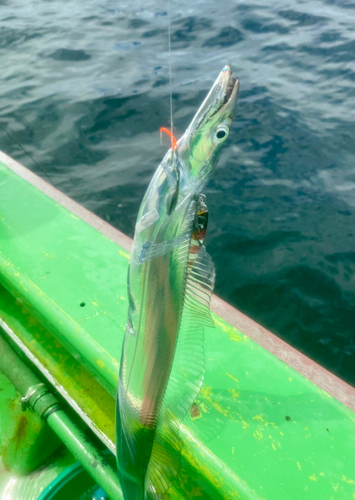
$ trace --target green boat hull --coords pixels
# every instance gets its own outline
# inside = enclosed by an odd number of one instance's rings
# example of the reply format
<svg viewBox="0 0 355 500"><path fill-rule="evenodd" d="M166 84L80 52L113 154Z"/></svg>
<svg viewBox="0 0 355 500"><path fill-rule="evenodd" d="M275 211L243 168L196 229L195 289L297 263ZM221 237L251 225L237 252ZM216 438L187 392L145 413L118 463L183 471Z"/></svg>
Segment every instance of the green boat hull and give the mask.
<svg viewBox="0 0 355 500"><path fill-rule="evenodd" d="M206 375L202 389L180 429L183 445L181 473L166 495L170 500L187 498L265 500L349 500L354 498L354 390L349 386L216 297L212 297L212 306L216 327L205 331ZM114 419L120 354L127 313L126 280L130 240L5 155L0 153L0 333L36 374L55 391L100 452L115 454ZM50 485L55 482L58 496L68 483L57 478L70 477L70 468L84 472L51 429L33 413L21 411L19 391L0 372L0 499L13 500L41 499L45 491L54 498ZM82 481L92 498L94 485L88 474ZM166 447L171 446L166 435Z"/></svg>

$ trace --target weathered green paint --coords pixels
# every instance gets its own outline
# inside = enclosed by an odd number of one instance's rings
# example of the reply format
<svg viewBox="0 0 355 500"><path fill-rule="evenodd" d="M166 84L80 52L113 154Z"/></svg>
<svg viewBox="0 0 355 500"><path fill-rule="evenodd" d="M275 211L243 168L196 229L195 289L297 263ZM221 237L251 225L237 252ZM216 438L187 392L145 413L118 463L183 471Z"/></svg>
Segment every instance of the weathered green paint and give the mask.
<svg viewBox="0 0 355 500"><path fill-rule="evenodd" d="M319 500L349 500L353 498L354 484L353 413L223 320L216 316L216 329L206 329L206 374L203 388L190 414L184 420L181 434L185 444L183 457L187 473L214 499ZM96 398L81 398L80 403L85 410L92 411L91 406L99 405L100 385L114 397L116 388L120 351L126 318L126 275L128 256L121 248L0 164L0 281L23 306L6 297L3 302L5 309L0 315L44 363L46 352L51 353L48 368L59 379L62 368L73 381L68 384L75 395L81 391L81 381L73 373L80 365L74 364L72 373L69 368L73 358L83 364L88 375L98 381ZM179 484L182 497L191 498L188 492L192 485ZM106 421L107 427L100 430L113 438L112 421ZM60 355L60 360L50 349L51 341ZM100 417L96 422L99 428L105 422ZM61 346L65 347L73 357L67 357ZM88 377L82 382L87 388ZM44 327L38 330L37 321Z"/></svg>
<svg viewBox="0 0 355 500"><path fill-rule="evenodd" d="M91 373L69 353L55 337L50 333L5 289L0 284L0 309L2 318L9 324L27 349L32 352L43 368L51 373L57 385L63 389L69 398L81 408L91 423L91 427L99 434L104 434L109 442L114 443L114 422L115 400L97 381Z"/></svg>
<svg viewBox="0 0 355 500"><path fill-rule="evenodd" d="M21 397L7 377L0 371L0 477L3 475L5 470L11 470L15 473L22 474L27 474L33 471L39 467L60 447L61 443L50 428L44 424L36 414L21 411Z"/></svg>
<svg viewBox="0 0 355 500"><path fill-rule="evenodd" d="M112 500L122 500L122 493L117 473L107 462L99 451L91 442L82 430L78 427L61 407L58 399L48 387L37 376L16 353L0 334L0 370L6 375L23 397L22 403L26 402L26 406L21 406L25 412L21 420L21 427L16 432L22 436L26 428L32 430L26 419L29 410L38 415L41 419L47 422L49 426L100 486L105 490ZM27 453L26 446L21 442L22 448L20 452ZM46 449L46 442L42 441L42 448ZM48 426L43 428L48 434Z"/></svg>
<svg viewBox="0 0 355 500"><path fill-rule="evenodd" d="M75 458L62 446L58 449L60 442L48 425L44 424L35 413L22 412L20 403L21 397L12 384L0 371L0 499L3 492L7 491L12 500L26 500L30 497L34 499L61 474L65 477L67 469L73 464ZM73 497L76 491L81 494L95 483L83 469L76 479L63 488L63 481L58 486L58 493L54 496L55 500L66 500ZM178 482L179 488L173 487L170 492L170 500L182 500L181 490L189 491L201 500L211 500L196 483L183 469ZM115 463L115 458L111 455L111 465ZM41 466L41 470L33 471ZM47 463L50 456L52 461ZM47 461L46 467L42 465Z"/></svg>
<svg viewBox="0 0 355 500"><path fill-rule="evenodd" d="M118 377L118 361L120 350L120 340L124 328L126 311L125 300L126 274L121 270L126 268L128 262L126 253L109 240L49 198L41 194L41 206L37 206L39 192L1 164L0 169L1 210L0 253L1 283L25 304L29 311L73 353L79 357L81 361L114 396ZM85 230L78 230L78 224ZM111 315L116 310L119 314ZM66 227L62 226L64 218Z"/></svg>
<svg viewBox="0 0 355 500"><path fill-rule="evenodd" d="M13 296L0 286L0 307L1 315L7 324L10 324L25 346L30 349L45 369L54 375L57 383L61 385L66 392L87 415L95 428L107 439L113 440L114 432L114 415L115 401L107 392L90 374L84 367L73 358L50 333L43 328ZM186 471L182 469L178 479L178 485L174 485L169 492L171 500L184 500L181 491L193 491L202 500L209 500L210 498ZM14 417L6 412L0 412L0 418L3 417L4 426ZM20 395L12 405L16 408L17 413L24 415L20 410ZM63 492L57 494L63 499L67 493L65 487ZM13 386L8 382L10 389L14 392ZM89 478L83 487L90 483ZM48 476L41 477L44 482ZM88 477L83 473L82 478ZM15 479L20 484L21 480ZM43 455L46 459L48 455Z"/></svg>

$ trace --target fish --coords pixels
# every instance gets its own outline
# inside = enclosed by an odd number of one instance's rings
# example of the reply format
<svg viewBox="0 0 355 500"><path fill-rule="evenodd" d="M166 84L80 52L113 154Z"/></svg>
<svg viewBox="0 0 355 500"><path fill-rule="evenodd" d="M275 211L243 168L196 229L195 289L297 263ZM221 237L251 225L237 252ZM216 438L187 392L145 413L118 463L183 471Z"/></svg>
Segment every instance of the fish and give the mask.
<svg viewBox="0 0 355 500"><path fill-rule="evenodd" d="M128 271L127 285L128 297L128 314L121 356L116 413L116 446L117 468L125 500L162 499L177 472L181 445L178 434L180 424L199 392L205 372L203 341L205 327L214 326L209 307L215 280L215 268L204 244L208 220L208 209L203 192L216 168L222 148L229 134L239 89L239 80L233 74L231 65L227 64L223 68L183 136L169 149L152 178L139 209ZM170 449L163 439L169 435Z"/></svg>

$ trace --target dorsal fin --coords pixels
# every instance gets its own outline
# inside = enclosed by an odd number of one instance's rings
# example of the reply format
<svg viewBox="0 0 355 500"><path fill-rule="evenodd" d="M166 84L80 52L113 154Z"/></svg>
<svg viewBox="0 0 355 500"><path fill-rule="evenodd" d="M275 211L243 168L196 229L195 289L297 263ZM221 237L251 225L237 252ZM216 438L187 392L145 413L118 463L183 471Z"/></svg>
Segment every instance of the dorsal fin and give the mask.
<svg viewBox="0 0 355 500"><path fill-rule="evenodd" d="M213 327L214 323L209 310L210 302L213 291L215 278L215 269L211 258L204 246L199 243L199 249L198 253L192 244L190 248L190 253L194 258L188 268L187 274L184 305L179 333L172 370L161 408L150 461L146 477L146 498L150 500L161 500L179 471L181 452L181 441L179 437L179 428L182 421L195 399L202 385L205 370L204 347L204 327Z"/></svg>

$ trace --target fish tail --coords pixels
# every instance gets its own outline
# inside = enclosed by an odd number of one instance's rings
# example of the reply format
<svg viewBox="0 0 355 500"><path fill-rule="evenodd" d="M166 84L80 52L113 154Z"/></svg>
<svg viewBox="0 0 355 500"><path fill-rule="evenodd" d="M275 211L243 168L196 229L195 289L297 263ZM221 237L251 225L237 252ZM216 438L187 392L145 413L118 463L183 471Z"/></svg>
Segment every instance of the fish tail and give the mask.
<svg viewBox="0 0 355 500"><path fill-rule="evenodd" d="M144 500L145 496L145 478L151 454L154 439L155 429L141 424L139 428L129 429L128 426L123 425L120 416L120 410L118 407L116 424L117 430L116 436L117 442L117 467L123 494L125 500Z"/></svg>

